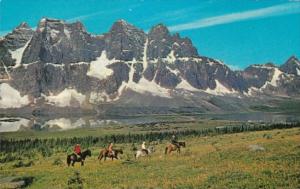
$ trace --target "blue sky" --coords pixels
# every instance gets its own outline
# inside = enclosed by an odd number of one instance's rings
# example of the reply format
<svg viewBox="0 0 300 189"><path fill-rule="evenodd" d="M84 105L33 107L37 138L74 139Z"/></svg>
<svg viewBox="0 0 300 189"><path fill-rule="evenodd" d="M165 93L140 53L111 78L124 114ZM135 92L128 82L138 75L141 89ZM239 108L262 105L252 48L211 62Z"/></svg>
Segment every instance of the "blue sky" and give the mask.
<svg viewBox="0 0 300 189"><path fill-rule="evenodd" d="M9 32L20 23L24 21L28 23L31 27L35 27L42 17L47 17L63 19L70 23L78 20L82 21L89 32L95 34L100 34L108 31L114 21L118 19L124 19L147 32L154 24L163 23L168 26L172 33L179 32L182 36L191 38L200 55L212 57L223 61L233 68L244 68L251 64L272 62L278 65L283 63L289 56L294 55L300 57L300 0L183 0L69 0L0 0L0 35L4 35Z"/></svg>

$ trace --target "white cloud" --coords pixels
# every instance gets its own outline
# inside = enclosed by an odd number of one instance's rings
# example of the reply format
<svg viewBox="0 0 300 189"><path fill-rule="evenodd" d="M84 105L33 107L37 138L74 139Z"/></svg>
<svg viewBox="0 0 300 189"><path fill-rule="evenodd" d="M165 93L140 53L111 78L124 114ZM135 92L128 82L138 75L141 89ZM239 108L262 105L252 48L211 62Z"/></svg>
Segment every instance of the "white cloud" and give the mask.
<svg viewBox="0 0 300 189"><path fill-rule="evenodd" d="M245 20L262 18L275 16L287 14L300 13L300 4L298 3L284 3L286 4L277 5L265 8L241 12L239 12L228 14L212 17L200 19L195 21L182 24L175 25L168 27L170 31L179 31L188 30L207 27L218 25L231 23Z"/></svg>
<svg viewBox="0 0 300 189"><path fill-rule="evenodd" d="M92 17L98 16L101 15L109 14L113 14L121 10L122 9L116 9L114 10L100 11L89 14L79 16L67 19L66 21L68 22L81 21L88 19Z"/></svg>

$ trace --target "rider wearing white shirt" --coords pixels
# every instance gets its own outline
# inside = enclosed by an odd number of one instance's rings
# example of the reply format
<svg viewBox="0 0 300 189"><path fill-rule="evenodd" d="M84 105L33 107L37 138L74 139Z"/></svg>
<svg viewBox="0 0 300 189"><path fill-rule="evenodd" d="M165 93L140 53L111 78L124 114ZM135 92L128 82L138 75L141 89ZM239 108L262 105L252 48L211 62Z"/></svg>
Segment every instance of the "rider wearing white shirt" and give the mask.
<svg viewBox="0 0 300 189"><path fill-rule="evenodd" d="M145 140L142 144L141 148L143 152L144 151L147 155L148 154L148 150L146 149Z"/></svg>

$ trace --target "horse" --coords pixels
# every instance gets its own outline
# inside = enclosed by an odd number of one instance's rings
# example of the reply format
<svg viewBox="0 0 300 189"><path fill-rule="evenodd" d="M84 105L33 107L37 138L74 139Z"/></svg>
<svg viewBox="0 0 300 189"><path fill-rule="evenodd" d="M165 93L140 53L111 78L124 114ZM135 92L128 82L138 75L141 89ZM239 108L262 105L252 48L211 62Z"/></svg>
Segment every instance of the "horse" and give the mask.
<svg viewBox="0 0 300 189"><path fill-rule="evenodd" d="M80 157L79 157L74 153L71 154L67 156L67 165L70 166L70 163L73 167L75 163L76 162L81 162L81 166L85 165L84 164L84 161L87 156L90 156L91 158L91 150L88 149L82 152Z"/></svg>
<svg viewBox="0 0 300 189"><path fill-rule="evenodd" d="M104 162L106 159L107 158L111 158L112 162L114 158L116 159L120 159L118 157L118 154L123 154L123 150L121 149L114 149L113 152L114 150L114 154L108 153L110 152L106 149L102 149L104 150L101 150L98 157L99 161L101 161L104 157Z"/></svg>
<svg viewBox="0 0 300 189"><path fill-rule="evenodd" d="M173 144L169 144L165 149L165 154L169 154L173 151L178 151L176 152L180 153L180 148L181 146L184 147L186 146L186 143L184 142L178 142L179 147Z"/></svg>
<svg viewBox="0 0 300 189"><path fill-rule="evenodd" d="M151 146L147 149L148 153L147 153L143 150L141 149L136 151L136 153L134 155L135 159L140 158L138 157L148 156L155 151L154 147L152 146Z"/></svg>

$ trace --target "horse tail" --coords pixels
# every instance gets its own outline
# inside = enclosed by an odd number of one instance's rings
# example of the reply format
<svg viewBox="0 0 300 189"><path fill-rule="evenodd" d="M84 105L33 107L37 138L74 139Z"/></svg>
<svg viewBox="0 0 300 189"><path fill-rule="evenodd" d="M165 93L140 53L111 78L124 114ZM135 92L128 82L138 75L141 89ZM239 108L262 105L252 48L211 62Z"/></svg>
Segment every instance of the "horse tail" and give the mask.
<svg viewBox="0 0 300 189"><path fill-rule="evenodd" d="M165 154L167 154L168 148L167 146L165 149Z"/></svg>
<svg viewBox="0 0 300 189"><path fill-rule="evenodd" d="M67 165L70 166L71 161L71 157L70 156L72 155L67 155Z"/></svg>
<svg viewBox="0 0 300 189"><path fill-rule="evenodd" d="M100 162L103 157L103 151L100 152L98 158Z"/></svg>

